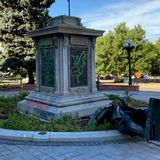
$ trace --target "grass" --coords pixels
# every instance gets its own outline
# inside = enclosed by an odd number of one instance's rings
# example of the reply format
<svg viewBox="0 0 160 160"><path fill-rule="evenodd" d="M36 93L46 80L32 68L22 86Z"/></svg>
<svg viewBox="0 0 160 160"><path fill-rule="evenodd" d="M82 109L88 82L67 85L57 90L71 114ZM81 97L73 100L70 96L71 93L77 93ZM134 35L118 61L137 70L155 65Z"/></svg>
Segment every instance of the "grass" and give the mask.
<svg viewBox="0 0 160 160"><path fill-rule="evenodd" d="M17 80L11 80L7 79L9 80L5 79L6 80L0 79L0 86L4 86L13 85L19 85L20 84L20 80L19 79Z"/></svg>
<svg viewBox="0 0 160 160"><path fill-rule="evenodd" d="M112 84L123 85L127 85L129 84L125 82L123 83L115 83L114 80L100 80L101 83ZM149 87L148 86L152 87L153 86L159 86L160 83L148 82L146 83L138 83L138 85L142 86L141 85L145 86ZM134 82L133 83L134 85ZM136 82L136 84L137 84L137 83Z"/></svg>
<svg viewBox="0 0 160 160"><path fill-rule="evenodd" d="M60 117L62 118L57 119L53 119L48 122L48 123L40 121L39 119L29 115L25 114L21 114L17 111L16 106L17 102L24 99L24 98L27 94L26 92L22 92L24 93L20 93L18 96L8 97L0 97L0 114L3 114L7 116L7 119L0 119L0 128L3 128L17 130L21 130L40 131L66 131L70 132L75 131L91 131L104 130L108 130L113 129L112 125L111 124L107 122L103 124L98 126L94 124L92 125L88 125L88 119L84 121L81 119L76 115L75 116L69 115L64 115Z"/></svg>
<svg viewBox="0 0 160 160"><path fill-rule="evenodd" d="M78 131L93 131L104 130L108 130L113 129L112 125L109 123L105 123L101 125L97 126L97 125L88 126L87 121L86 122L82 124L80 121L79 117L69 115L65 115L58 119L53 119L47 123L48 122L43 122L36 118L28 115L23 115L19 113L15 112L11 114L10 114L7 119L1 120L0 121L0 128L3 128L17 130L23 130L28 131L26 130L33 131L48 131L61 132L59 131L67 132Z"/></svg>
<svg viewBox="0 0 160 160"><path fill-rule="evenodd" d="M159 86L160 84L160 83L143 83L139 85L150 86Z"/></svg>
<svg viewBox="0 0 160 160"><path fill-rule="evenodd" d="M78 117L73 116L69 115L65 115L58 119L52 119L49 123L43 122L36 118L28 115L24 115L17 113L13 113L5 120L0 120L0 127L3 128L17 130L23 130L28 131L26 130L35 131L48 131L59 132L64 131L62 132L85 131L91 131L106 130L113 129L112 125L109 123L105 123L101 125L97 126L97 125L88 126L86 122L86 124L82 126L80 122Z"/></svg>
<svg viewBox="0 0 160 160"><path fill-rule="evenodd" d="M127 90L124 95L124 97L120 97L119 95L113 94L106 95L108 98L109 99L116 102L117 103L121 103L120 100L120 98L123 98L127 104L127 105L135 108L148 107L148 103L145 102L141 100L137 100L131 97L132 95L131 96Z"/></svg>
<svg viewBox="0 0 160 160"><path fill-rule="evenodd" d="M23 130L38 131L76 131L80 131L80 127L77 124L76 118L74 117L68 116L64 116L60 119L54 120L52 120L48 123L43 122L36 118L28 115L23 115L15 112L10 115L9 115L8 119L2 121L1 119L0 123L0 127L3 128L19 130Z"/></svg>
<svg viewBox="0 0 160 160"><path fill-rule="evenodd" d="M21 92L18 96L6 97L0 97L0 113L3 114L8 115L16 111L16 106L17 102L23 99L24 99L25 96L27 96L27 92Z"/></svg>

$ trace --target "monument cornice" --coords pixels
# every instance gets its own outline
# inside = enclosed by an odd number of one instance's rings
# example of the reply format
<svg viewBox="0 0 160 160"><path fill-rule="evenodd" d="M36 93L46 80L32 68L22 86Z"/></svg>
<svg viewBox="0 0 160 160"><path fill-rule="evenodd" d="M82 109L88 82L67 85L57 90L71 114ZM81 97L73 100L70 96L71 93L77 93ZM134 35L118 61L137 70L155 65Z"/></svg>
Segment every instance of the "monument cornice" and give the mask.
<svg viewBox="0 0 160 160"><path fill-rule="evenodd" d="M85 36L91 36L95 37L102 36L104 32L103 30L98 30L82 27L77 27L73 26L75 27L68 25L59 25L57 26L49 26L42 29L37 30L29 32L28 31L28 35L32 37L33 38L34 38L46 35L55 34L61 33L64 34L82 35Z"/></svg>

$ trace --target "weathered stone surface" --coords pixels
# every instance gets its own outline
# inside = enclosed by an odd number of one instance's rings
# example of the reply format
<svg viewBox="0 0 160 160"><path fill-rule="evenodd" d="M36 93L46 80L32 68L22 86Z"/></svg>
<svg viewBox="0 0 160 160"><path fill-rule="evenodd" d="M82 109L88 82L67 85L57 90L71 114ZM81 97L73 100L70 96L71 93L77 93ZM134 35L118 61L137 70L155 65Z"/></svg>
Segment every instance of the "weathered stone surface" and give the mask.
<svg viewBox="0 0 160 160"><path fill-rule="evenodd" d="M48 120L54 117L58 117L63 114L77 114L81 117L88 116L94 113L97 109L101 107L102 108L108 105L111 101L105 99L107 98L98 93L86 95L76 96L61 96L57 97L52 95L48 95L40 92L39 93L33 92L25 100L18 103L18 109L24 112L26 112L42 118Z"/></svg>
<svg viewBox="0 0 160 160"><path fill-rule="evenodd" d="M48 26L53 26L62 25L66 25L75 26L73 27L77 26L82 27L81 19L77 17L73 17L63 16L59 16L55 17L51 18L51 19L48 24Z"/></svg>
<svg viewBox="0 0 160 160"><path fill-rule="evenodd" d="M95 65L95 45L96 37L101 36L104 31L97 30L85 28L81 23L81 19L77 17L60 16L52 18L50 22L47 27L42 29L30 32L29 35L35 40L36 44L37 53L36 54L36 92L31 93L24 101L18 103L18 107L20 111L28 112L37 116L44 119L49 119L55 116L61 115L61 113L72 114L78 113L80 117L81 116L87 116L92 114L96 109L100 107L105 107L109 103L104 95L98 93L96 88Z"/></svg>

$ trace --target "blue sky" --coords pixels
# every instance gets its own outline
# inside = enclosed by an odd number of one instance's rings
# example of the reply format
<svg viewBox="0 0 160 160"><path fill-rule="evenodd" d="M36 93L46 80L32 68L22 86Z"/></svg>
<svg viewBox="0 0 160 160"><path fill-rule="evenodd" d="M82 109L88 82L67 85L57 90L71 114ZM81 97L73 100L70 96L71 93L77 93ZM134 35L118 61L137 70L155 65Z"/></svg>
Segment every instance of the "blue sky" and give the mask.
<svg viewBox="0 0 160 160"><path fill-rule="evenodd" d="M113 30L118 24L122 22L126 22L127 26L131 28L135 25L140 24L146 32L146 38L152 41L156 40L156 39L160 38L160 0L70 0L71 2L71 16L76 16L81 18L84 26L91 28L105 30L106 32L105 31L106 34L109 30ZM51 6L49 10L49 14L52 16L64 15L68 15L68 7L67 0L56 0L56 2Z"/></svg>

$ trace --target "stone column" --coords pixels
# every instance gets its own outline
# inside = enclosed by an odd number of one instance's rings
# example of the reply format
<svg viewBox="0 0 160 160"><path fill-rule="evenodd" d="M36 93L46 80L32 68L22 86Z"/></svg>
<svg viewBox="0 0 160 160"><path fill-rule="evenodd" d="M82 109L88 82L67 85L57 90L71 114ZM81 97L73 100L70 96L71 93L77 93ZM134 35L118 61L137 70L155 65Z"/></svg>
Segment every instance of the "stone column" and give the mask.
<svg viewBox="0 0 160 160"><path fill-rule="evenodd" d="M35 63L36 67L36 89L34 90L39 91L40 91L40 83L39 85L40 79L40 74L39 70L40 66L39 65L40 61L39 56L39 48L38 43L35 43L36 49L36 65Z"/></svg>
<svg viewBox="0 0 160 160"><path fill-rule="evenodd" d="M69 59L68 55L69 51L69 37L68 35L64 35L62 39L62 52L60 53L61 65L60 63L61 75L61 83L62 95L68 95L69 93L69 67L68 60L69 62L68 58Z"/></svg>
<svg viewBox="0 0 160 160"><path fill-rule="evenodd" d="M59 38L59 42L58 40L59 46L56 50L56 77L55 75L56 79L56 87L55 94L61 95L64 96L62 95L67 95L69 92L69 83L68 76L69 78L68 71L69 73L68 64L68 57L69 41L69 37L66 35L61 35Z"/></svg>
<svg viewBox="0 0 160 160"><path fill-rule="evenodd" d="M57 95L60 95L61 91L60 76L59 75L60 69L59 71L60 57L59 59L60 55L60 52L61 50L59 46L60 42L60 37L54 37L56 43L55 44L55 67L56 65L55 70L55 92L53 92Z"/></svg>
<svg viewBox="0 0 160 160"><path fill-rule="evenodd" d="M97 92L96 83L96 74L95 70L96 66L95 61L95 46L96 38L91 38L90 43L91 52L90 56L91 64L91 79L90 77L91 83L91 92L94 92L92 93Z"/></svg>

